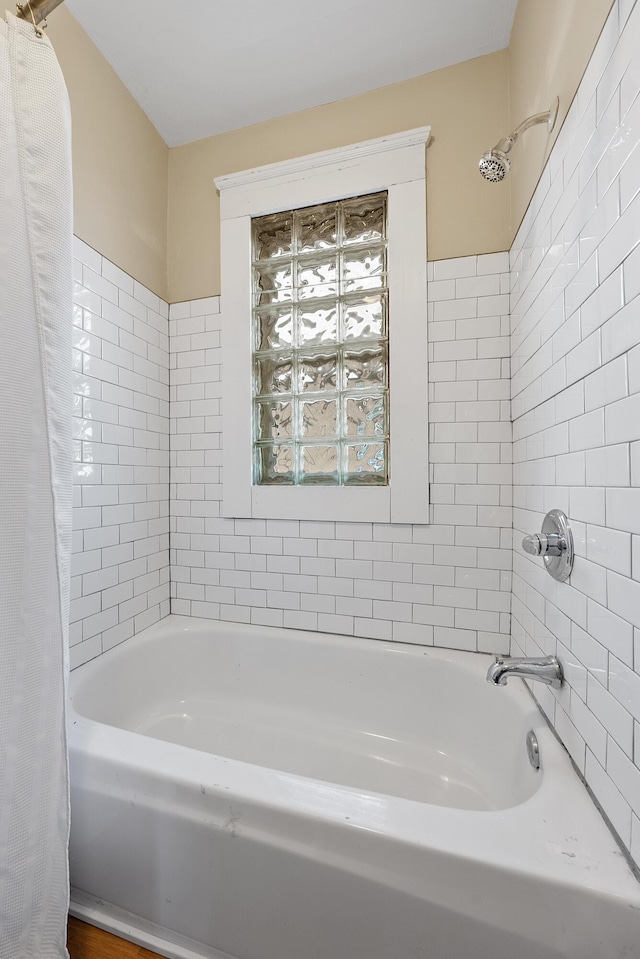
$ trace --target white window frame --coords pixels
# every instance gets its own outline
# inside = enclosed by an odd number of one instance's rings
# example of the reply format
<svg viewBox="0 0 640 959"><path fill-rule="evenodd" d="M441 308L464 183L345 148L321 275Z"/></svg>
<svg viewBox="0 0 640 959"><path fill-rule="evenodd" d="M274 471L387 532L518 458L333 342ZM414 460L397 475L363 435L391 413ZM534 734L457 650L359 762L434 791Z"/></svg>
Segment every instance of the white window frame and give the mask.
<svg viewBox="0 0 640 959"><path fill-rule="evenodd" d="M214 182L220 193L222 345L223 349L223 452L222 515L226 517L407 523L428 523L427 267L425 153L431 128L421 128L217 178ZM253 486L252 381L251 218L384 190L388 192L389 386L390 473L388 486Z"/></svg>

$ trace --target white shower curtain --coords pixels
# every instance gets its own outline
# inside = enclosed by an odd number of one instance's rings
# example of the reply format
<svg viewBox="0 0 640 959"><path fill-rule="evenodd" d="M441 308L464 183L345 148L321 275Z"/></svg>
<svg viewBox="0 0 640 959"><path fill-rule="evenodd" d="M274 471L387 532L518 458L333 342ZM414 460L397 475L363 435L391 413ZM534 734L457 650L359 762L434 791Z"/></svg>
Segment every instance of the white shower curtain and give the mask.
<svg viewBox="0 0 640 959"><path fill-rule="evenodd" d="M64 83L52 46L31 25L8 14L6 23L0 19L0 959L58 959L66 956L65 925L68 902L68 784L65 719L71 530L71 254L72 220L69 105Z"/></svg>

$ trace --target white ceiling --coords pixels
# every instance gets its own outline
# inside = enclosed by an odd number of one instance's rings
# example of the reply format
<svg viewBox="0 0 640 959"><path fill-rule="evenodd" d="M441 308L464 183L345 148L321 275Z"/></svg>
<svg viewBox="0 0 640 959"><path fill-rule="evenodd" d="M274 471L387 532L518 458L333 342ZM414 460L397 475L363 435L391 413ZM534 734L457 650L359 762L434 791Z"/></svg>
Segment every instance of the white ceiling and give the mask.
<svg viewBox="0 0 640 959"><path fill-rule="evenodd" d="M170 146L176 145L354 95L507 47L517 0L321 0L191 0L182 4L169 0L68 0L67 4Z"/></svg>

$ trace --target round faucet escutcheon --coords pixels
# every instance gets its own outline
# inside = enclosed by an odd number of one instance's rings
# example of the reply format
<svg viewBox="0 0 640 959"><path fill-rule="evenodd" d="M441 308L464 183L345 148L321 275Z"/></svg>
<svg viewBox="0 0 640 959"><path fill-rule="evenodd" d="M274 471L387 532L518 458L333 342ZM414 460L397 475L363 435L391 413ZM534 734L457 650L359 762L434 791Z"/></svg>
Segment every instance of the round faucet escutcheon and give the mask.
<svg viewBox="0 0 640 959"><path fill-rule="evenodd" d="M572 532L567 516L560 510L552 510L544 517L541 533L535 533L524 537L522 541L522 547L525 552L533 556L541 556L548 572L557 580L563 582L567 580L571 574L574 560L574 548Z"/></svg>

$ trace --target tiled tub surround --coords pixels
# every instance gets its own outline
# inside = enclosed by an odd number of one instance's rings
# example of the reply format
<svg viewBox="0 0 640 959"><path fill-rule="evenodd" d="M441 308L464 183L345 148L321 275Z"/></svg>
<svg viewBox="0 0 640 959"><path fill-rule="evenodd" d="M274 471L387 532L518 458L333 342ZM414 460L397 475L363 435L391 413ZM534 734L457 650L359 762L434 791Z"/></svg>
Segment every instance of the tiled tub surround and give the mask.
<svg viewBox="0 0 640 959"><path fill-rule="evenodd" d="M640 4L616 2L512 249L512 315L514 459L514 561L513 644L515 653L557 652L565 664L567 685L556 693L536 685L534 691L626 847L640 865L640 245ZM557 507L566 511L572 522L578 558L569 584L556 583L519 547L522 534L539 530L544 511Z"/></svg>
<svg viewBox="0 0 640 959"><path fill-rule="evenodd" d="M168 305L82 242L76 239L74 270L74 492L70 656L73 668L169 614L168 496L169 492Z"/></svg>
<svg viewBox="0 0 640 959"><path fill-rule="evenodd" d="M180 614L484 651L506 651L509 645L511 569L511 434L509 400L508 254L492 254L429 263L431 525L242 520L221 518L221 380L223 359L219 297L170 306L171 389L171 566L172 612Z"/></svg>

